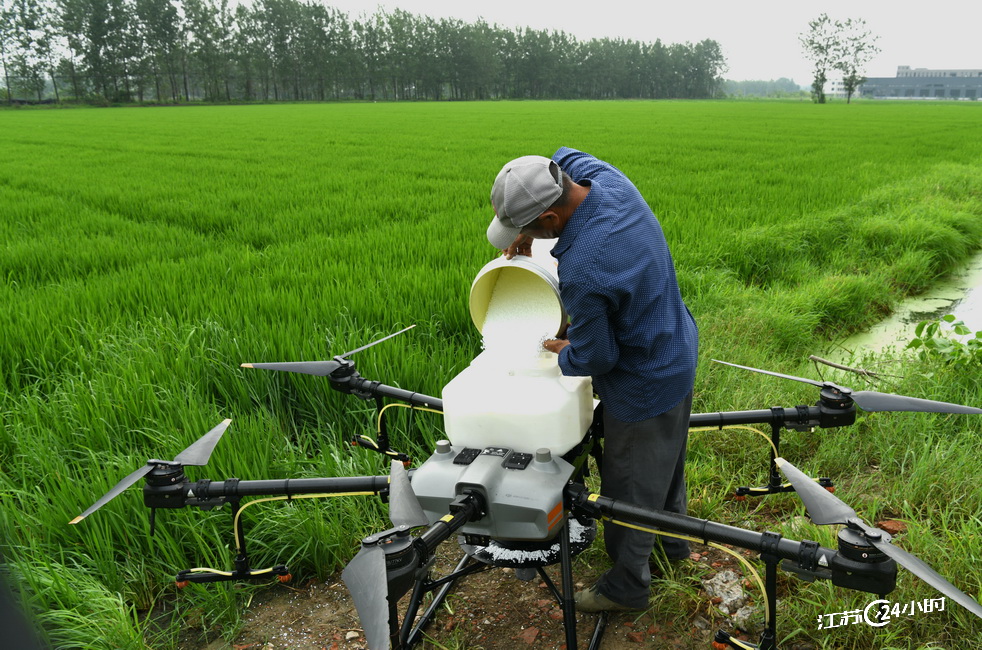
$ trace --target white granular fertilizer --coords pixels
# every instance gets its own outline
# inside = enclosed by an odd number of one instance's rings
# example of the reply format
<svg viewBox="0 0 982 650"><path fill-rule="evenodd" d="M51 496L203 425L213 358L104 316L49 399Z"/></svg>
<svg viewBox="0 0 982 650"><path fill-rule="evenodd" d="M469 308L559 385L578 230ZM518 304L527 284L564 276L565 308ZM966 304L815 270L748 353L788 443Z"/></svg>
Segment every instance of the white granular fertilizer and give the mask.
<svg viewBox="0 0 982 650"><path fill-rule="evenodd" d="M482 331L484 349L518 360L534 361L541 353L549 354L541 347L544 340L555 337L561 321L561 308L553 288L544 280L533 273L515 268L505 268L500 272L490 298Z"/></svg>

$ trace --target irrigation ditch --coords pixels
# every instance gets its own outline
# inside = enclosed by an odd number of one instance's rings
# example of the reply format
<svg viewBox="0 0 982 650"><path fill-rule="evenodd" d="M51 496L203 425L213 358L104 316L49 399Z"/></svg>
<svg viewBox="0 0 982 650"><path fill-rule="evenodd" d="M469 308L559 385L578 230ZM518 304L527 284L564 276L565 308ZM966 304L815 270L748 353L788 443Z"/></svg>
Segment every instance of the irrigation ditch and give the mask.
<svg viewBox="0 0 982 650"><path fill-rule="evenodd" d="M982 330L982 250L974 254L963 267L923 293L900 302L889 317L867 330L849 337L843 341L835 343L830 352L831 357L841 361L871 353L876 354L891 349L895 352L901 351L914 336L914 331L918 323L927 320L936 320L950 313L974 332Z"/></svg>

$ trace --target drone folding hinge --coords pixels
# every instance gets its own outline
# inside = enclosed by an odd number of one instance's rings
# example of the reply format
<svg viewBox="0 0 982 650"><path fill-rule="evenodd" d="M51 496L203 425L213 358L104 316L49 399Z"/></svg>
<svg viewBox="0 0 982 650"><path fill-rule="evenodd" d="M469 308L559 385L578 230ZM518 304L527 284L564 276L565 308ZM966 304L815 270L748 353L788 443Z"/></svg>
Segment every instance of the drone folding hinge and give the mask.
<svg viewBox="0 0 982 650"><path fill-rule="evenodd" d="M797 414L797 421L789 422L784 425L789 429L800 432L811 432L814 428L814 423L811 419L809 406L805 405L801 405L794 407Z"/></svg>

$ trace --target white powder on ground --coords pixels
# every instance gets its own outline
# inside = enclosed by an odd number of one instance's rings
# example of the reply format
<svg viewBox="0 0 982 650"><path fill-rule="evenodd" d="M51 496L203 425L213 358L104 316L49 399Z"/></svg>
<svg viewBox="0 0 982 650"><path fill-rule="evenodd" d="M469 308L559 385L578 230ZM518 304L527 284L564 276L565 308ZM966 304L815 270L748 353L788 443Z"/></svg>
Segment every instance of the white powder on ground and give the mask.
<svg viewBox="0 0 982 650"><path fill-rule="evenodd" d="M561 322L561 308L552 286L534 273L516 268L505 268L500 271L489 301L486 317L482 329L484 349L518 360L533 362L540 354L547 353L541 346L546 339L555 337Z"/></svg>

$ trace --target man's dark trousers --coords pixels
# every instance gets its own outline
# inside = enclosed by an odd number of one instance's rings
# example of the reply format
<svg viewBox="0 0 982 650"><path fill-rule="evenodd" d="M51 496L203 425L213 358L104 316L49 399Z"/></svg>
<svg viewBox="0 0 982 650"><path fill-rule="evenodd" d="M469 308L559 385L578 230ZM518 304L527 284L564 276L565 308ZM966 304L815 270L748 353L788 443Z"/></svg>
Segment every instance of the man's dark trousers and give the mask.
<svg viewBox="0 0 982 650"><path fill-rule="evenodd" d="M663 414L638 422L621 422L604 411L604 444L601 477L601 495L639 506L685 514L687 504L684 473L689 418L692 400L692 392L676 406ZM604 528L605 546L614 565L597 582L599 592L617 603L640 608L646 607L649 600L651 575L648 562L655 542L655 535L607 522ZM684 558L689 556L688 542L671 537L661 536L662 545L669 560Z"/></svg>

